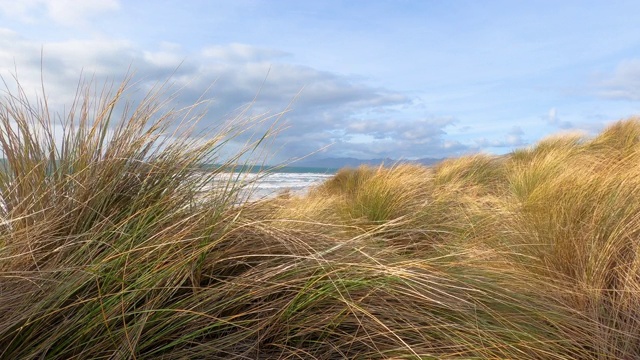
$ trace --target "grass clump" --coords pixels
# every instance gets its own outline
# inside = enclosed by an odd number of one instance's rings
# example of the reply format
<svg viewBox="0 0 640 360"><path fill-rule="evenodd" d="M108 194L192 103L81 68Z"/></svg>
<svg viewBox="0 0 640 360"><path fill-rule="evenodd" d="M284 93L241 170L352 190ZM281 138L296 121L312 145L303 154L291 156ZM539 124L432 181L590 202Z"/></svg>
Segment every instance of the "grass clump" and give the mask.
<svg viewBox="0 0 640 360"><path fill-rule="evenodd" d="M440 284L453 276L463 289L456 297L480 299L486 308L472 316L474 323L499 324L500 330L480 327L477 332L487 341L480 345L467 338L455 341L468 351L464 356L522 358L584 358L607 359L640 357L640 329L637 308L639 297L637 244L639 225L638 191L640 184L637 163L640 149L636 134L640 131L640 122L634 118L615 124L593 139L569 133L546 139L535 146L500 157L477 155L444 161L430 169L408 166L344 170L301 200L292 199L282 206L291 214L295 208L325 200L325 207L314 212L325 219L336 219L352 232L333 231L335 238L349 234L345 241L356 236L366 239L368 249L378 249L384 258L422 266L426 263L441 272L436 281ZM526 350L515 345L513 338L497 336L502 330L529 336ZM465 311L455 313L451 326L469 327ZM452 329L434 325L433 331L452 336ZM451 356L443 346L437 357Z"/></svg>
<svg viewBox="0 0 640 360"><path fill-rule="evenodd" d="M639 205L640 179L638 166L640 124L635 118L614 125L597 137L556 137L500 158L479 155L448 160L432 168L403 164L387 168L344 169L303 196L291 196L248 202L237 177L227 173L266 139L258 136L219 168L203 168L203 164L219 163L226 144L239 136L246 124L218 128L215 134L198 134L194 130L200 117L193 108L168 111L159 88L135 106L126 104L127 84L95 95L84 86L68 112L57 116L48 109L45 95L33 103L22 91L7 94L0 103L0 144L4 159L0 176L0 359L303 358L387 358L430 359L434 358L607 359L640 357Z"/></svg>
<svg viewBox="0 0 640 360"><path fill-rule="evenodd" d="M90 92L90 84L82 87L71 110L59 116L51 113L44 97L32 103L23 90L5 95L0 106L0 142L4 159L0 179L2 199L0 238L0 329L0 358L69 358L136 357L163 349L177 351L202 330L202 319L208 316L197 308L197 296L184 303L185 296L198 292L207 254L230 232L239 211L233 206L242 196L240 189L226 178L221 168L202 173L201 164L216 162L220 147L240 132L234 127L222 127L213 137L195 136L193 129L199 119L193 108L167 111L160 87L154 90L133 109L124 99L128 85L125 81L120 87L97 94ZM254 148L257 143L249 143L243 151L229 158L230 164ZM212 183L229 185L224 191L207 190Z"/></svg>

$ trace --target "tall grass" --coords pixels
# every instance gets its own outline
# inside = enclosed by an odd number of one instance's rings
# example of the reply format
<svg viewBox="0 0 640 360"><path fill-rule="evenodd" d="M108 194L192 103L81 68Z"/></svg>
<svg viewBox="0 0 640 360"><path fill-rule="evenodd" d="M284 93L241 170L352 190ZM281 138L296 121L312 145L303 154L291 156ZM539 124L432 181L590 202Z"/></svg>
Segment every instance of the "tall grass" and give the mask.
<svg viewBox="0 0 640 360"><path fill-rule="evenodd" d="M0 192L2 196L2 227L0 231L0 272L2 276L0 304L0 355L4 358L67 358L136 357L152 350L176 349L202 331L202 320L210 317L195 307L200 300L195 296L186 304L181 304L187 294L196 294L207 255L230 230L240 211L233 206L243 196L234 181L225 177L223 167L202 173L201 164L217 162L221 148L246 127L241 123L221 128L213 136L197 135L194 130L201 117L193 108L168 111L162 86L155 89L135 107L125 101L127 86L126 80L121 86L94 94L90 83L81 87L75 102L66 114L54 114L49 111L45 95L33 103L22 89L4 96L0 109L0 142L5 160L0 175ZM253 151L263 138L258 138L226 161L232 166L244 155ZM209 191L211 182L218 185Z"/></svg>
<svg viewBox="0 0 640 360"><path fill-rule="evenodd" d="M290 217L298 207L323 219L333 219L350 230L348 239L359 236L369 239L367 249L378 249L384 259L400 259L413 266L427 262L445 273L436 282L443 283L451 274L455 274L466 295L478 299L490 294L488 314L475 313L473 323L490 324L498 318L507 322L500 325L502 330L516 331L525 323L529 326L524 333L533 337L525 350L515 347L511 339L489 336L486 331L495 334L494 329L476 328L486 340L481 346L466 338L461 341L466 349L474 348L463 356L523 358L637 358L640 354L638 265L639 189L640 120L632 119L615 123L594 139L572 134L551 137L528 149L521 149L500 158L478 155L444 161L430 169L404 165L391 168L361 168L342 171L302 199L292 199L281 206ZM434 325L432 331L450 335L454 330ZM468 329L472 324L461 320L455 325ZM433 356L444 357L452 354L444 350ZM505 353L493 352L497 348L510 348ZM332 231L336 237L346 232ZM549 321L535 322L539 316Z"/></svg>
<svg viewBox="0 0 640 360"><path fill-rule="evenodd" d="M500 158L481 155L448 160L432 168L399 164L390 168L345 169L304 196L282 196L248 203L236 177L225 177L227 170L258 149L266 138L258 134L220 168L203 171L203 163L220 163L221 155L248 125L235 118L235 126L218 128L217 133L197 133L200 116L194 109L170 110L159 87L137 105L127 104L127 84L94 94L89 86L81 86L75 103L63 115L52 114L44 95L32 102L23 90L5 95L0 104L0 145L5 159L0 174L1 211L0 238L0 358L20 359L351 358L409 358L627 359L640 357L639 202L640 121L633 119L615 124L596 138L556 137Z"/></svg>

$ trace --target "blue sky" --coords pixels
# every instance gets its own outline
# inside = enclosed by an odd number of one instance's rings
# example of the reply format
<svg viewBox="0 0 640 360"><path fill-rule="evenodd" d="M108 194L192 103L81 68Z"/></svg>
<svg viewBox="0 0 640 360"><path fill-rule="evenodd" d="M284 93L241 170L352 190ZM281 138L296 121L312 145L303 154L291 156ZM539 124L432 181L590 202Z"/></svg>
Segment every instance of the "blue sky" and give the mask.
<svg viewBox="0 0 640 360"><path fill-rule="evenodd" d="M273 162L303 156L322 148L320 156L405 159L454 156L477 152L502 154L562 131L596 133L611 122L640 113L640 1L430 1L426 0L366 1L235 1L0 0L0 74L6 78L16 72L26 88L39 86L41 68L52 103L69 103L81 73L95 77L99 81L121 79L131 67L141 88L171 77L183 90L176 103L194 103L204 92L212 100L205 124L212 125L229 118L258 94L251 110L253 114L278 114L294 101L280 123L284 128L272 144Z"/></svg>

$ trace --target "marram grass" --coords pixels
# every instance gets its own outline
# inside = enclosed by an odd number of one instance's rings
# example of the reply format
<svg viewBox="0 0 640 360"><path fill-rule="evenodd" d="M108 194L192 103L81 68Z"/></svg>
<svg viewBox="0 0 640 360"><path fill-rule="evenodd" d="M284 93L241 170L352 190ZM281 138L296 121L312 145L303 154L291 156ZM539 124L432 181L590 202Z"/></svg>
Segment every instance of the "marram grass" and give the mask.
<svg viewBox="0 0 640 360"><path fill-rule="evenodd" d="M500 158L479 155L448 160L432 168L404 165L385 168L345 169L304 196L284 196L248 203L235 180L222 177L226 169L256 150L265 138L257 135L222 168L203 171L203 163L218 163L227 143L240 136L246 124L220 128L216 134L198 134L193 130L199 118L191 109L168 111L158 91L135 106L126 104L126 86L94 95L84 86L67 114L50 114L45 98L31 103L23 92L5 95L0 104L0 146L3 156L0 184L2 199L0 233L0 359L378 359L631 359L640 357L640 261L638 243L640 232L640 122L634 118L615 124L596 138L557 137Z"/></svg>

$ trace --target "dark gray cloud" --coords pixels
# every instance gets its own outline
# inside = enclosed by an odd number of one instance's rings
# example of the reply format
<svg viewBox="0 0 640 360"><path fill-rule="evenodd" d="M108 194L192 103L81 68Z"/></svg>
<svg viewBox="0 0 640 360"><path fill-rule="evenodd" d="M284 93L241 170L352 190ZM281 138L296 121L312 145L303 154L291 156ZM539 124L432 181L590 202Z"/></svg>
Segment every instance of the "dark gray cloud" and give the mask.
<svg viewBox="0 0 640 360"><path fill-rule="evenodd" d="M455 121L450 118L424 115L424 111L413 104L413 99L406 95L392 90L370 86L354 77L322 71L309 67L286 62L290 54L277 50L238 44L210 46L195 54L184 51L178 44L165 43L152 50L140 50L128 41L104 40L52 42L42 45L28 40L9 30L0 29L0 73L6 80L16 72L21 84L26 90L36 92L41 83L41 69L51 105L70 105L81 74L99 84L106 81L119 82L128 71L134 75L132 92L127 96L134 101L141 99L147 90L168 79L178 93L173 103L176 107L187 106L202 98L208 99L208 111L202 125L214 126L234 120L241 112L245 117L272 116L270 120L255 125L254 130L259 133L271 128L276 118L281 131L271 144L276 160L300 157L323 148L326 156L351 156L363 158L389 157L396 158L407 158L447 156L466 147L462 143L445 142L446 128ZM239 143L248 140L249 135L241 135L235 140Z"/></svg>

